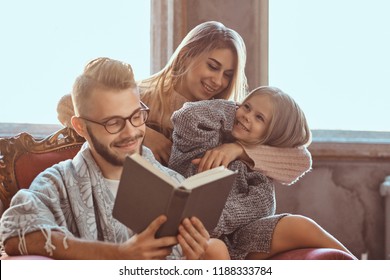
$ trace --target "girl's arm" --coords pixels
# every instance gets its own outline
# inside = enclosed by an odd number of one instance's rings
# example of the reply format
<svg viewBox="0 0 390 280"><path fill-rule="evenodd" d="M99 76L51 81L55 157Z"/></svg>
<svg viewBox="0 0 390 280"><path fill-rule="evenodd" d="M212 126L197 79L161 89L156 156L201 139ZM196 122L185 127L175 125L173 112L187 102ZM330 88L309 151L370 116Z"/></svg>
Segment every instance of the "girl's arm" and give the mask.
<svg viewBox="0 0 390 280"><path fill-rule="evenodd" d="M171 119L173 124L174 129L172 135L173 143L171 156L169 160L169 167L186 177L194 175L197 167L190 163L193 159L201 157L207 150L214 148L220 145L225 131L230 131L233 125L235 108L235 103L218 99L216 100L209 100L185 103L182 108L174 112Z"/></svg>
<svg viewBox="0 0 390 280"><path fill-rule="evenodd" d="M205 152L202 158L199 158L192 160L192 164L198 165L198 172L200 172L214 168L222 165L226 167L234 160L239 159L247 163L251 166L253 166L253 162L246 153L245 150L241 144L235 142L229 143L222 144L216 147Z"/></svg>

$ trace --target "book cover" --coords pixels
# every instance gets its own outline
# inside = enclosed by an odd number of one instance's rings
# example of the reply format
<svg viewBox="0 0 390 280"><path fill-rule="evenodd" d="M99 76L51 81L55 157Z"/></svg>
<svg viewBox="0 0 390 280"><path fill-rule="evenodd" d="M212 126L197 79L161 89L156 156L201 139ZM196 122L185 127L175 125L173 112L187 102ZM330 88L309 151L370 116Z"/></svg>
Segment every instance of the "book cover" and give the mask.
<svg viewBox="0 0 390 280"><path fill-rule="evenodd" d="M177 235L179 226L182 220L186 217L196 216L202 221L206 229L210 231L215 228L217 224L233 184L236 173L223 167L218 167L195 175L187 179L180 183L172 179L165 173L156 168L139 154L134 154L126 158L113 210L113 216L132 230L137 233L142 232L154 219L163 214L167 216L167 221L161 227L156 235L157 237Z"/></svg>

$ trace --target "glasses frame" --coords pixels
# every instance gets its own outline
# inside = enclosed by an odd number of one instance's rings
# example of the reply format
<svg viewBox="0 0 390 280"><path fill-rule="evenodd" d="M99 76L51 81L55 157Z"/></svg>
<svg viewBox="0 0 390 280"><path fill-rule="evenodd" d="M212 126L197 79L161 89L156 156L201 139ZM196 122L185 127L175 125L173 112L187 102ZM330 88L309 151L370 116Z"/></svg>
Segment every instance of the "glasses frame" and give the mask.
<svg viewBox="0 0 390 280"><path fill-rule="evenodd" d="M125 128L127 119L130 122L133 127L139 127L146 123L147 120L149 116L150 109L141 101L140 100L141 108L136 109L129 117L124 118L117 116L111 118L103 122L99 122L91 119L80 116L77 117L86 121L101 125L102 126L104 127L106 131L110 134L116 134L120 132ZM125 122L123 122L123 126L116 132L110 132L107 128L107 123L114 119L121 119ZM132 121L132 117L136 114L140 112L141 111L147 112L147 115L144 122L142 124L138 125L134 125Z"/></svg>

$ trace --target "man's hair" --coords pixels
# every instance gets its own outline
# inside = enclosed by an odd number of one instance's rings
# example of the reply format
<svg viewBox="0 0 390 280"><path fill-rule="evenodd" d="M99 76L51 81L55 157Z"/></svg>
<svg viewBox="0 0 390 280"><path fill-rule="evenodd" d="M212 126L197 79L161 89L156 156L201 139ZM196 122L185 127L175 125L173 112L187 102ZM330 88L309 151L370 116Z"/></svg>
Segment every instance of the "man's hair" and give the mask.
<svg viewBox="0 0 390 280"><path fill-rule="evenodd" d="M233 53L236 59L236 66L230 83L224 91L213 98L240 100L245 97L248 92L246 74L245 76L246 49L245 44L241 36L234 30L226 27L222 23L214 21L208 21L198 25L187 34L175 51L168 62L163 69L140 83L140 88L142 100L155 112L161 112L160 116L160 120L157 125L163 128L164 118L169 119L171 116L166 115L171 105L171 97L174 91L174 87L183 81L182 80L189 67L192 67L199 57L217 49L230 49ZM162 132L166 135L170 134L166 131Z"/></svg>
<svg viewBox="0 0 390 280"><path fill-rule="evenodd" d="M120 90L137 87L134 77L133 70L129 64L116 60L104 57L98 58L91 61L86 65L82 74L75 81L72 92L72 98L76 115L78 115L86 110L87 100L96 89Z"/></svg>
<svg viewBox="0 0 390 280"><path fill-rule="evenodd" d="M262 86L255 89L244 99L243 103L254 96L261 95L269 96L273 105L273 114L267 131L264 137L260 141L259 143L266 145L278 147L291 147L308 146L311 142L312 136L304 113L294 99L277 87Z"/></svg>

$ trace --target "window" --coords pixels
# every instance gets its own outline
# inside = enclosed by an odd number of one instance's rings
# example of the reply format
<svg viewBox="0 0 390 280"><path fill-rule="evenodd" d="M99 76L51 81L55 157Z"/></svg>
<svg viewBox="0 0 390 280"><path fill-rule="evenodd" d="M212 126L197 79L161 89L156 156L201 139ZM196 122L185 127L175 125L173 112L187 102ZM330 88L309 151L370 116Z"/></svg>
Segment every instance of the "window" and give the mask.
<svg viewBox="0 0 390 280"><path fill-rule="evenodd" d="M102 56L110 57L130 63L133 67L136 79L146 78L150 73L150 1L140 0L135 1L119 0L108 1L92 0L79 1L75 0L59 1L42 0L26 1L2 1L0 8L2 12L0 23L2 27L1 59L0 68L1 84L0 99L2 105L0 111L0 122L7 123L27 123L58 124L56 109L58 100L65 94L70 93L74 80L82 71L84 66L89 60Z"/></svg>
<svg viewBox="0 0 390 280"><path fill-rule="evenodd" d="M390 18L388 14L390 7L390 2L383 0L362 1L358 0L323 0L319 1L305 0L271 0L269 6L269 84L277 86L284 90L295 98L305 112L312 129L352 130L363 131L390 131L389 116L390 92L390 86L388 82L390 59Z"/></svg>

